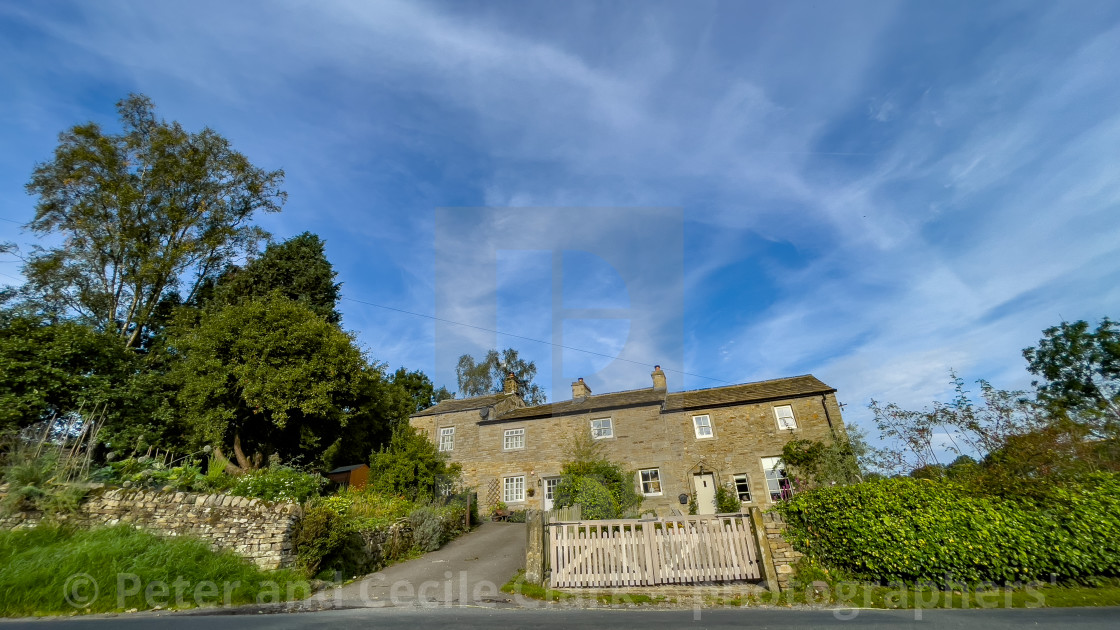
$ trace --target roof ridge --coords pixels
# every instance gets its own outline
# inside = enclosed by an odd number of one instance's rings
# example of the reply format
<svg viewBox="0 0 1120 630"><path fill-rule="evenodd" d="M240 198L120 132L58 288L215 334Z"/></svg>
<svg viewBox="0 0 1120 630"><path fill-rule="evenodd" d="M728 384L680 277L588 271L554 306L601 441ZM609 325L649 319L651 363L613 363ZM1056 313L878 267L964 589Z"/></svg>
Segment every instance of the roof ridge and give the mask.
<svg viewBox="0 0 1120 630"><path fill-rule="evenodd" d="M734 388L752 385L758 385L766 383L772 383L791 380L801 378L809 377L817 379L812 373L771 379L765 379L761 380L728 385L677 391L678 392L669 392L670 395L675 394L684 394L696 392L700 392Z"/></svg>

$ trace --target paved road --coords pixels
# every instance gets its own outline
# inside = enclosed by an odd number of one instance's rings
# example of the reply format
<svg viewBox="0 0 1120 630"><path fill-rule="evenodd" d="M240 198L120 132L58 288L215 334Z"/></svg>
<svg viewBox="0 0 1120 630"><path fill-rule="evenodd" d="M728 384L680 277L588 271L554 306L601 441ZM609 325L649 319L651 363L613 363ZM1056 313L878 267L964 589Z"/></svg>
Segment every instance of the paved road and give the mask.
<svg viewBox="0 0 1120 630"><path fill-rule="evenodd" d="M1120 608L1100 608L953 610L924 610L920 622L912 611L860 610L854 618L843 620L829 610L746 609L693 610L581 610L549 608L527 609L459 607L448 606L428 609L413 607L363 608L307 613L256 615L138 617L0 622L0 628L83 628L91 630L158 627L162 630L246 630L357 628L408 628L412 630L487 630L525 628L639 628L646 630L689 628L799 628L816 627L892 629L907 628L934 630L981 627L985 630L1019 629L1025 627L1060 628L1064 630L1112 630L1120 625ZM840 612L840 617L849 617L853 611Z"/></svg>
<svg viewBox="0 0 1120 630"><path fill-rule="evenodd" d="M412 606L420 602L430 605L503 603L511 601L511 597L498 590L524 566L527 533L525 524L487 522L475 530L420 558L393 566L343 587L321 591L311 598L311 602L321 602L333 608L403 606Z"/></svg>

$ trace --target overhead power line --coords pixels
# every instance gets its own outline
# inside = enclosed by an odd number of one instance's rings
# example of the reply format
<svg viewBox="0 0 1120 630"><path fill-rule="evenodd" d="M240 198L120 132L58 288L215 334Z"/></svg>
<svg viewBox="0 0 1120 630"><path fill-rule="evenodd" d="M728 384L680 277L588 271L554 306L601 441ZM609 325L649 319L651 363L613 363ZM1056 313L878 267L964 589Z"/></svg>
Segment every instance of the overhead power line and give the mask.
<svg viewBox="0 0 1120 630"><path fill-rule="evenodd" d="M415 312L353 298L343 297L344 300L440 322L464 327L555 347L647 367L655 365L655 363L632 360L598 352L511 333L472 324L447 319L428 314ZM734 383L716 378L669 368L662 367L663 370L680 374L728 384Z"/></svg>

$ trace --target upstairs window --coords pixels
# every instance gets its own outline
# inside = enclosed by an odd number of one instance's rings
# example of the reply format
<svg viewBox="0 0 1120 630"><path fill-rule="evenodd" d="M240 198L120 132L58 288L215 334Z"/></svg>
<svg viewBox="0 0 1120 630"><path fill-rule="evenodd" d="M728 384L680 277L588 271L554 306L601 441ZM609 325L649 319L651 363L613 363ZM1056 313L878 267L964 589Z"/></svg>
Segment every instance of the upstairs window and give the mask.
<svg viewBox="0 0 1120 630"><path fill-rule="evenodd" d="M522 429L509 429L504 432L503 445L503 450L512 450L525 448L525 429L521 428Z"/></svg>
<svg viewBox="0 0 1120 630"><path fill-rule="evenodd" d="M593 439L613 438L613 429L612 420L609 418L599 419L591 420L591 430Z"/></svg>
<svg viewBox="0 0 1120 630"><path fill-rule="evenodd" d="M454 435L455 427L446 427L440 429L439 440L439 451L444 452L452 451L454 447Z"/></svg>
<svg viewBox="0 0 1120 630"><path fill-rule="evenodd" d="M779 457L769 457L767 458L762 458L762 462L766 480L767 487L771 501L776 502L790 498L793 493L791 483L787 475L784 465Z"/></svg>
<svg viewBox="0 0 1120 630"><path fill-rule="evenodd" d="M792 408L789 404L773 407L779 430L787 430L796 429L797 427Z"/></svg>
<svg viewBox="0 0 1120 630"><path fill-rule="evenodd" d="M713 434L711 422L709 415L699 415L693 417L695 435L697 439L712 438Z"/></svg>

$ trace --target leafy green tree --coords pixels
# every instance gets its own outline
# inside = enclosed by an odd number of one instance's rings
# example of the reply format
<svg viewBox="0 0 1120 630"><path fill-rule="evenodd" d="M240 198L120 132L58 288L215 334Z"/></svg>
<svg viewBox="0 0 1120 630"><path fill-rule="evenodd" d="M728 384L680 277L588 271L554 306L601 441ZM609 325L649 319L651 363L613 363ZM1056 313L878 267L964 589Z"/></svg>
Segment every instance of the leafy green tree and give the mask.
<svg viewBox="0 0 1120 630"><path fill-rule="evenodd" d="M867 455L868 447L860 430L854 426L848 428L848 436L826 442L799 439L788 442L783 448L782 461L793 473L803 487L809 488L856 483L862 479L859 460Z"/></svg>
<svg viewBox="0 0 1120 630"><path fill-rule="evenodd" d="M1105 316L1095 330L1091 330L1087 322L1062 323L1058 326L1047 328L1037 347L1030 347L1023 351L1030 372L1041 379L1031 382L1037 389L1039 399L1048 405L1053 412L1074 414L1087 421L1098 438L1116 438L1120 432L1120 330L1115 323Z"/></svg>
<svg viewBox="0 0 1120 630"><path fill-rule="evenodd" d="M178 358L171 368L170 379L178 388L177 401L191 428L194 444L231 448L240 468L257 468L266 456L276 453L286 460L303 457L305 462L314 460L327 445L337 439L355 412L352 404L369 378L371 369L351 337L306 306L276 293L264 298L205 311L198 320L170 327L167 345Z"/></svg>
<svg viewBox="0 0 1120 630"><path fill-rule="evenodd" d="M266 233L249 222L257 211L278 212L287 195L278 189L284 172L262 170L231 148L230 142L210 128L190 134L177 123L156 119L152 100L135 93L117 104L123 131L118 134L105 133L97 123L79 124L61 134L52 160L36 166L26 190L38 198L35 217L26 227L37 235L56 237L61 244L33 249L22 271L28 280L23 293L55 313L76 315L99 329L119 336L127 347L139 346L157 306L169 294L184 289L188 303L197 287L238 256L254 250Z"/></svg>
<svg viewBox="0 0 1120 630"><path fill-rule="evenodd" d="M527 405L538 405L546 402L546 397L541 387L532 382L536 375L537 369L534 362L521 359L516 349L509 348L500 352L491 349L481 361L476 361L472 356L464 354L460 357L457 367L457 377L460 395L464 397L480 396L503 391L505 380L511 373L517 379L519 393Z"/></svg>
<svg viewBox="0 0 1120 630"><path fill-rule="evenodd" d="M78 413L105 413L107 422L117 424L133 421L148 408L142 380L138 378L139 358L123 347L115 337L75 322L62 321L51 324L37 317L0 312L0 400L0 431L16 429Z"/></svg>
<svg viewBox="0 0 1120 630"><path fill-rule="evenodd" d="M452 394L444 387L435 388L429 377L420 370L409 371L402 366L391 376L391 383L399 388L405 411L401 416L404 420L409 416L437 404L443 400L452 398Z"/></svg>
<svg viewBox="0 0 1120 630"><path fill-rule="evenodd" d="M449 464L446 454L439 452L435 444L410 426L403 423L395 427L390 443L371 454L370 465L369 485L373 490L402 496L412 500L428 498L436 495L443 484L454 485L460 476L459 464Z"/></svg>
<svg viewBox="0 0 1120 630"><path fill-rule="evenodd" d="M305 305L329 322L337 324L342 320L337 308L340 284L335 282L336 273L325 254L325 244L317 235L306 232L280 243L270 243L261 255L242 267L232 266L216 281L211 299L220 303L233 304L263 297L275 292Z"/></svg>

